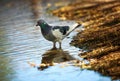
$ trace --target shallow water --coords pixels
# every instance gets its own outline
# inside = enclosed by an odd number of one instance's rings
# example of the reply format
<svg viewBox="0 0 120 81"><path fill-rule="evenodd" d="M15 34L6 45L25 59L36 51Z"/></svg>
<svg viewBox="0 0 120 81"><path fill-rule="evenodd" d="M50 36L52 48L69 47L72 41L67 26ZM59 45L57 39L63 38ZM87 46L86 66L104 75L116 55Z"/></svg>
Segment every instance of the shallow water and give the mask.
<svg viewBox="0 0 120 81"><path fill-rule="evenodd" d="M74 23L75 22L69 21L63 21L59 20L59 18L54 17L48 14L47 15L45 10L46 6L46 3L43 3L46 1L40 1L37 5L38 10L40 13L36 17L35 13L39 13L31 9L30 1L26 0L13 0L9 1L9 0L6 2L4 1L0 3L0 30L0 81L110 81L112 80L108 77L101 76L99 73L92 71L85 70L81 69L78 67L71 66L61 67L63 65L59 64L55 66L52 66L41 71L36 68L31 67L28 63L29 62L33 62L37 64L38 65L42 62L49 62L53 61L58 63L61 62L68 61L74 59L82 59L77 56L77 53L78 55L80 49L74 47L69 45L70 41L72 40L72 36L73 36L78 32L72 32L69 36L69 37L64 39L62 45L62 51L56 50L56 55L53 54L55 53L51 53L52 49L51 51L52 43L44 39L38 27L35 27L36 21L37 19L42 18L46 20L49 24L56 25L70 25ZM55 57L50 57L53 56Z"/></svg>

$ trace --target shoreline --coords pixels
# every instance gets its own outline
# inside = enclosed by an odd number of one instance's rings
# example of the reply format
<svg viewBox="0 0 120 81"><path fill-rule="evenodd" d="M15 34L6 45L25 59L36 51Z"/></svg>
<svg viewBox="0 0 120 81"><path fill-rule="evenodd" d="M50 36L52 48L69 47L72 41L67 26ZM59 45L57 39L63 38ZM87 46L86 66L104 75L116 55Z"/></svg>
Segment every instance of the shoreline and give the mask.
<svg viewBox="0 0 120 81"><path fill-rule="evenodd" d="M85 26L85 30L78 33L77 36L74 37L72 43L71 41L71 45L78 47L84 50L86 50L88 51L81 54L79 54L80 56L81 57L87 60L89 60L91 68L90 69L97 71L104 75L113 77L111 78L114 79L120 79L120 49L120 41L119 43L120 37L120 5L119 1L115 0L114 1L110 0L106 1L93 0L83 0L82 2L78 1L74 3L67 5L69 6L64 6L51 12L52 14L59 17L63 20L74 20L81 24L82 22Z"/></svg>

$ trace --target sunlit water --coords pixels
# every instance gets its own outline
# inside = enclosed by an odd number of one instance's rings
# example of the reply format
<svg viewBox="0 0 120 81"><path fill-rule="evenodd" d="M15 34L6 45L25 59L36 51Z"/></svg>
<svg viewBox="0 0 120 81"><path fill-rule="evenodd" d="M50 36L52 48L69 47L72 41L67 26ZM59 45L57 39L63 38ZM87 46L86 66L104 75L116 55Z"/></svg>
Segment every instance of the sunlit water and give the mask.
<svg viewBox="0 0 120 81"><path fill-rule="evenodd" d="M36 68L31 67L28 63L29 62L33 62L39 65L40 64L42 59L42 55L46 53L47 51L51 49L52 45L52 43L44 39L42 35L41 34L40 29L37 27L35 27L36 21L36 19L34 19L33 14L29 6L29 2L23 0L23 2L17 1L13 1L9 2L9 0L8 1L8 3L1 3L0 14L0 81L111 81L111 78L102 76L96 72L92 71L86 70L81 69L78 67L71 66L61 67L61 64L55 65L57 66L52 66L46 69L41 71ZM80 51L80 49L74 47L69 45L69 44L72 39L71 39L76 33L75 31L69 35L69 38L65 38L63 41L62 46L63 51L67 51L71 57L78 59L82 59L83 58L79 58L77 55ZM39 17L45 19L49 24L56 25L70 25L74 23L75 22L67 21L61 21L57 18L49 15L47 14L46 13L43 7L41 8L43 8Z"/></svg>

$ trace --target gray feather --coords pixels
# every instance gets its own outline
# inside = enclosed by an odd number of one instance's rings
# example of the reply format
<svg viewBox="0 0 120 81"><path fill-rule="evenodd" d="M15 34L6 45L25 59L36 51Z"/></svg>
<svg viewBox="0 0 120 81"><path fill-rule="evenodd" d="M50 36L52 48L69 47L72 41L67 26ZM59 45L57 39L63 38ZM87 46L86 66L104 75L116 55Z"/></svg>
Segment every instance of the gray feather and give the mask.
<svg viewBox="0 0 120 81"><path fill-rule="evenodd" d="M69 29L69 26L55 26L51 29L53 29L53 31L57 29L59 29L59 30L64 36L66 34Z"/></svg>

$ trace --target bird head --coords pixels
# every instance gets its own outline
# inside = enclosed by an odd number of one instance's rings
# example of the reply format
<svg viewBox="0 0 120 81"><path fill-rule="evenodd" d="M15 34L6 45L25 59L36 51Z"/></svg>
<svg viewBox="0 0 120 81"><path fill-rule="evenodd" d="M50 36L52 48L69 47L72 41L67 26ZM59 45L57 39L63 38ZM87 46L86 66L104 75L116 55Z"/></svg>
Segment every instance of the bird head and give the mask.
<svg viewBox="0 0 120 81"><path fill-rule="evenodd" d="M40 19L39 21L38 19L36 26L45 26L43 25L47 24L44 20Z"/></svg>

